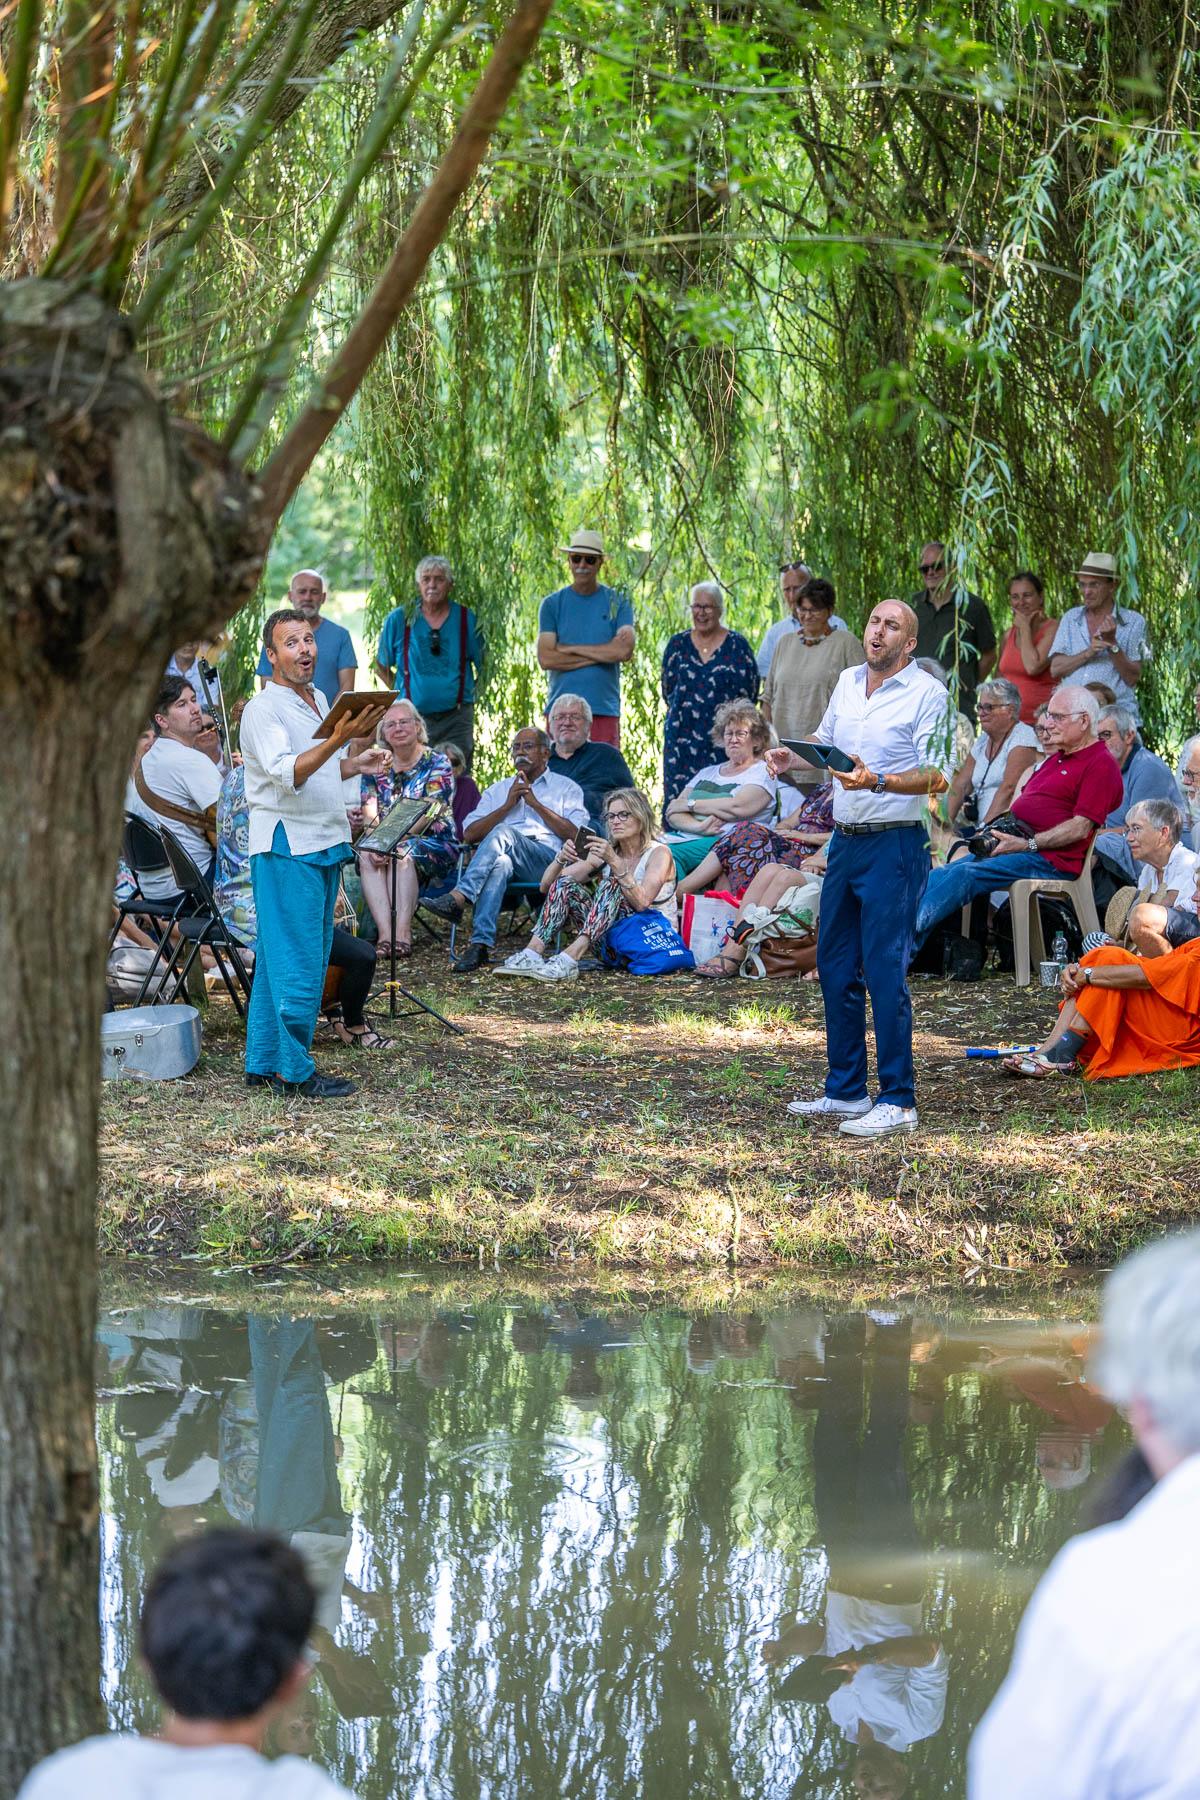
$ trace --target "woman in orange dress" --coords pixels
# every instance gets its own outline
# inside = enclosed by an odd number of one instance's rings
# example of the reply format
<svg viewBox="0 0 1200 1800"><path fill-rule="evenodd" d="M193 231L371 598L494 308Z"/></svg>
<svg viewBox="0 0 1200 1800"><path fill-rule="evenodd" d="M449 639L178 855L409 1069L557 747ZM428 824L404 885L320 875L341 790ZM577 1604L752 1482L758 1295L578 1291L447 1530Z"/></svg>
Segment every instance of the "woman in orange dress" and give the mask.
<svg viewBox="0 0 1200 1800"><path fill-rule="evenodd" d="M1106 1078L1200 1065L1200 938L1195 938L1159 958L1140 958L1115 946L1101 946L1064 970L1061 979L1066 998L1053 1031L1037 1052L1007 1058L1003 1067L1012 1074L1040 1077L1071 1074L1078 1058L1088 1079Z"/></svg>

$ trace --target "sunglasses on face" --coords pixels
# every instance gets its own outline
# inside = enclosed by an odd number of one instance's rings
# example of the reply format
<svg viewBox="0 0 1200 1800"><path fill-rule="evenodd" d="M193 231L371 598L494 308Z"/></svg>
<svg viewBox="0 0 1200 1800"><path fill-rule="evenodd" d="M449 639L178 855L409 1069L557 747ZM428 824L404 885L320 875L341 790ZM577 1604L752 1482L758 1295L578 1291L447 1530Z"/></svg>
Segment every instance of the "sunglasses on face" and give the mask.
<svg viewBox="0 0 1200 1800"><path fill-rule="evenodd" d="M945 567L944 560L930 563L922 563L918 564L919 573L923 576L933 573L940 573L944 571Z"/></svg>
<svg viewBox="0 0 1200 1800"><path fill-rule="evenodd" d="M568 553L568 563L586 566L594 565L599 562L599 557L592 553Z"/></svg>

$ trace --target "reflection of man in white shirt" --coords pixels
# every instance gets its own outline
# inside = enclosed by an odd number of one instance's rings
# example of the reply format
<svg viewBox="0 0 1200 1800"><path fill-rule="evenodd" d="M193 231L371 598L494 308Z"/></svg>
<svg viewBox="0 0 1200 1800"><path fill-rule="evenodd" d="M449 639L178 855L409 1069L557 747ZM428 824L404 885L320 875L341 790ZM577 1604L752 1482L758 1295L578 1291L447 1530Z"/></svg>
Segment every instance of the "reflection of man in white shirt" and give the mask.
<svg viewBox="0 0 1200 1800"><path fill-rule="evenodd" d="M1196 1527L1200 1493L1200 1231L1154 1243L1128 1260L1106 1283L1099 1350L1093 1371L1099 1386L1127 1413L1136 1443L1156 1484L1123 1518L1077 1537L1058 1555L1030 1603L1020 1628L1010 1672L973 1738L969 1760L970 1800L1194 1800L1200 1792L1200 1562Z"/></svg>

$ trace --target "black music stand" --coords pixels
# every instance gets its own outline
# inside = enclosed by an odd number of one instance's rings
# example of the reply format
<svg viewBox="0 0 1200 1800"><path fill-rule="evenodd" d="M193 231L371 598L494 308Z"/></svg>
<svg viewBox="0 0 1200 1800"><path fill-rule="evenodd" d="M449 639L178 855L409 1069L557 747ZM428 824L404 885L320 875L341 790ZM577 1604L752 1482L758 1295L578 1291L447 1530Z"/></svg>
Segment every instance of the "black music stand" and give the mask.
<svg viewBox="0 0 1200 1800"><path fill-rule="evenodd" d="M445 810L440 802L404 799L395 802L384 817L372 831L360 838L355 850L387 858L389 862L389 889L391 932L390 968L388 984L389 1019L406 1016L419 1011L425 1013L456 1034L466 1035L464 1028L454 1023L400 984L397 977L396 924L397 894L397 866L409 841L440 816ZM397 1010L397 995L402 995L411 1005L402 1013Z"/></svg>

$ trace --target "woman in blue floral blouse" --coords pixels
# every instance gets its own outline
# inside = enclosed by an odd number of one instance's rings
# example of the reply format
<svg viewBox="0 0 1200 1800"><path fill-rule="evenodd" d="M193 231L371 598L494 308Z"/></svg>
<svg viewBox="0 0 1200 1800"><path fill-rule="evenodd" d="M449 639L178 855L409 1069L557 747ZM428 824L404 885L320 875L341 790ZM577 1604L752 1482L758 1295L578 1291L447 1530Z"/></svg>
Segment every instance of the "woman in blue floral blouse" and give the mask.
<svg viewBox="0 0 1200 1800"><path fill-rule="evenodd" d="M430 749L424 719L409 700L400 700L389 709L379 727L379 740L392 754L392 767L378 776L362 776L362 825L369 831L399 799L424 799L444 802L446 815L422 837L408 841L405 854L396 863L395 950L401 958L412 953L411 924L421 887L455 871L460 851L451 810L454 791L453 772L447 756ZM391 956L392 940L389 859L366 853L359 856L359 872L364 898L377 926L379 957Z"/></svg>
<svg viewBox="0 0 1200 1800"><path fill-rule="evenodd" d="M699 769L711 761L713 724L718 708L729 700L743 697L756 702L761 684L756 659L747 639L722 625L723 598L716 583L702 583L692 587L690 599L692 629L672 635L665 648L662 667L662 691L667 704L664 741L664 808L678 796Z"/></svg>

